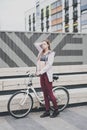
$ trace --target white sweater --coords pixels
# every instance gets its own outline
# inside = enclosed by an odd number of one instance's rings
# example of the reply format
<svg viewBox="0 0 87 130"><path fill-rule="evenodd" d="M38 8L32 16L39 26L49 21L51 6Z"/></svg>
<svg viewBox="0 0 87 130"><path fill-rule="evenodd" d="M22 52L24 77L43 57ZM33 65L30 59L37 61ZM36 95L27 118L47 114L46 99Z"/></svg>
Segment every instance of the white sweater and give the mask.
<svg viewBox="0 0 87 130"><path fill-rule="evenodd" d="M54 81L53 80L53 74L52 67L54 60L55 52L50 52L48 56L48 61L47 61L45 66L40 72L40 74L48 73L47 74L49 81L50 82ZM35 45L39 52L39 55L42 51L42 48L39 46L43 43L35 43ZM37 68L39 66L37 61Z"/></svg>

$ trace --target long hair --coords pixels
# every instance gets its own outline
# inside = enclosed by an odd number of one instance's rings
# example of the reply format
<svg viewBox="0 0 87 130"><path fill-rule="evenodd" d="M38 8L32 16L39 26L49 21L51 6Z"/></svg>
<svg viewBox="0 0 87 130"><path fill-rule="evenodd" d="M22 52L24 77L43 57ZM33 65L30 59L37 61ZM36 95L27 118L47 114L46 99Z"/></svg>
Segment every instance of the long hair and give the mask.
<svg viewBox="0 0 87 130"><path fill-rule="evenodd" d="M51 42L47 39L42 41L42 42L46 42L48 45L48 49L51 50L50 43ZM44 50L39 54L37 59L40 59L41 55L43 55L44 51Z"/></svg>
<svg viewBox="0 0 87 130"><path fill-rule="evenodd" d="M51 50L50 43L51 42L47 39L42 41L45 42L48 44L48 49Z"/></svg>

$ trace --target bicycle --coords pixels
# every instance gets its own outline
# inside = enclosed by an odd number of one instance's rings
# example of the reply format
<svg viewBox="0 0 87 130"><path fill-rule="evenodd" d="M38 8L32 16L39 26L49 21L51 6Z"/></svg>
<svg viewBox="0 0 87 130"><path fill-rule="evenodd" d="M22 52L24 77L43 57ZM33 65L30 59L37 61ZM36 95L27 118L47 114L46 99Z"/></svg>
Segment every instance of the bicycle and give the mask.
<svg viewBox="0 0 87 130"><path fill-rule="evenodd" d="M29 81L27 85L27 89L18 91L13 94L10 98L7 105L8 113L9 111L10 115L16 118L21 118L27 116L31 111L32 110L34 101L33 98L31 91L31 89L34 95L37 99L37 100L41 106L44 105L45 105L44 102L44 100L41 95L39 96L37 92L33 86L31 85L33 85L32 80L34 76L35 78L35 75L33 74L29 74L31 73L27 72L29 77ZM59 110L59 112L63 111L67 106L69 102L69 94L68 90L64 87L59 87L57 86L53 88L53 92L56 98L58 104ZM57 81L58 79L58 75L54 75L53 77L53 81ZM53 107L50 108L53 110ZM51 104L52 106L52 103Z"/></svg>

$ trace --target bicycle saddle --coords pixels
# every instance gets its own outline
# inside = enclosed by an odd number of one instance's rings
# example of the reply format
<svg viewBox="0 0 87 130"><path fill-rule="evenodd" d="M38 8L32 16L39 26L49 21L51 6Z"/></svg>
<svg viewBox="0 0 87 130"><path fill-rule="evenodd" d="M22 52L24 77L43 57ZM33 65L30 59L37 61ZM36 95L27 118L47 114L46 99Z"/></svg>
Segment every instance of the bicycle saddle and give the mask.
<svg viewBox="0 0 87 130"><path fill-rule="evenodd" d="M58 80L59 79L58 75L53 75L53 80Z"/></svg>

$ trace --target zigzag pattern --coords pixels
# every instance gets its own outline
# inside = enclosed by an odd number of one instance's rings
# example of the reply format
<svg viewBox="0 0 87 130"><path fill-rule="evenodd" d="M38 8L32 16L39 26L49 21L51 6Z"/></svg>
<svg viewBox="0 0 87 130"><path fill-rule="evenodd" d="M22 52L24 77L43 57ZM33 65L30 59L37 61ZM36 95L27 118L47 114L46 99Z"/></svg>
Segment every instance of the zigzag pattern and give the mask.
<svg viewBox="0 0 87 130"><path fill-rule="evenodd" d="M56 53L54 64L55 65L75 65L84 64L83 57L83 48L85 48L84 45L84 39L83 35L77 34L68 34L50 33L40 33L22 32L0 32L0 68L9 67L22 67L35 66L36 62L36 58L38 53L38 50L35 48L34 43L37 42L43 41L45 39L49 39L51 42L52 51L53 49Z"/></svg>

